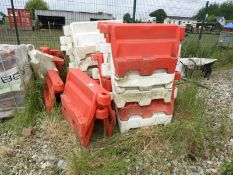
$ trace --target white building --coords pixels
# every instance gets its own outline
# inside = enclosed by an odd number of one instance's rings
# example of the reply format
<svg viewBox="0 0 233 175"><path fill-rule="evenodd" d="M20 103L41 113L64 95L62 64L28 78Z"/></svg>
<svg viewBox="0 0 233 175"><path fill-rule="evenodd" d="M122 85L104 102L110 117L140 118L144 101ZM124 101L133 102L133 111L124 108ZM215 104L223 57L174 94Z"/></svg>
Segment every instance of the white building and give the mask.
<svg viewBox="0 0 233 175"><path fill-rule="evenodd" d="M217 18L216 16L216 21L222 26L224 26L226 24L226 20L224 16L218 16Z"/></svg>
<svg viewBox="0 0 233 175"><path fill-rule="evenodd" d="M147 23L156 23L156 17L150 17L147 19Z"/></svg>
<svg viewBox="0 0 233 175"><path fill-rule="evenodd" d="M88 21L107 20L111 20L115 19L112 14L109 14L101 12L96 13L86 12L78 12L59 10L35 10L35 19L40 22L43 28L48 28L49 23L52 27L55 26L55 28L62 28L63 25L68 25L73 22Z"/></svg>
<svg viewBox="0 0 233 175"><path fill-rule="evenodd" d="M198 21L194 19L189 17L185 17L173 16L167 16L167 17L164 21L165 24L175 24L180 25L186 27L187 25L191 25L192 27L196 28L197 22Z"/></svg>

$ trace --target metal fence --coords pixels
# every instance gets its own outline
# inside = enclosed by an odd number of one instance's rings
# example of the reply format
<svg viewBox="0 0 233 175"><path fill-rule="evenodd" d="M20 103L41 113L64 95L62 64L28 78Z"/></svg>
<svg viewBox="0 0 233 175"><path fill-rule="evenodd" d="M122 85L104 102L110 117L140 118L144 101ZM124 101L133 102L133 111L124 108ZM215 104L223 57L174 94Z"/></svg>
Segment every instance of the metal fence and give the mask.
<svg viewBox="0 0 233 175"><path fill-rule="evenodd" d="M25 9L25 5L28 0L0 0L0 15L4 16L4 20L0 24L0 44L17 44L14 16L11 10L12 8L12 1L15 9L16 24L18 29L19 41L20 43L29 44L29 43L33 44L37 47L42 46L48 46L55 49L59 49L60 46L58 37L63 35L62 26L78 21L90 21L114 19L122 19L125 13L129 13L133 17L134 11L137 21L146 22L150 13L158 9L164 9L168 16L177 16L182 17L193 16L200 8L204 7L206 2L201 0L149 0L45 0L49 10L36 10L27 15L27 11L17 9ZM207 42L216 43L218 38L215 36L208 35L209 39ZM198 39L198 34L191 34L191 37ZM182 25L182 19L180 18L179 24Z"/></svg>
<svg viewBox="0 0 233 175"><path fill-rule="evenodd" d="M224 31L226 32L221 32L219 39L219 45L223 47L229 48L233 48L233 30L232 32Z"/></svg>

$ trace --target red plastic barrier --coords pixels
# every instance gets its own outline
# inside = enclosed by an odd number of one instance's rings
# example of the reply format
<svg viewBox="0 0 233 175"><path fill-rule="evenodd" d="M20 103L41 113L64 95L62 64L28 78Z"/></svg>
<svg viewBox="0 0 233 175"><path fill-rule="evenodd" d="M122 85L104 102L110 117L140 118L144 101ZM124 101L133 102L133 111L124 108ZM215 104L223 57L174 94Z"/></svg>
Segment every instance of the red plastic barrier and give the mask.
<svg viewBox="0 0 233 175"><path fill-rule="evenodd" d="M39 49L40 51L49 55L55 56L53 57L54 61L55 64L58 69L62 70L62 69L64 65L64 59L63 59L59 57L60 53L60 51L58 50L50 50L50 48L48 47L40 47Z"/></svg>
<svg viewBox="0 0 233 175"><path fill-rule="evenodd" d="M50 50L51 55L58 57L59 57L61 51L59 50Z"/></svg>
<svg viewBox="0 0 233 175"><path fill-rule="evenodd" d="M50 48L48 47L39 47L39 50L44 53L51 55L50 50Z"/></svg>
<svg viewBox="0 0 233 175"><path fill-rule="evenodd" d="M39 50L44 53L58 57L59 57L60 53L60 50L52 50L48 47L40 47Z"/></svg>
<svg viewBox="0 0 233 175"><path fill-rule="evenodd" d="M139 104L137 103L127 103L125 107L121 108L118 109L119 116L122 121L128 121L131 116L135 115L139 115L143 117L144 118L148 118L152 117L154 113L163 112L167 115L171 115L173 114L174 106L174 100L171 101L173 102L167 103L166 103L162 100L153 100L150 105L146 106L139 106Z"/></svg>
<svg viewBox="0 0 233 175"><path fill-rule="evenodd" d="M148 24L143 23L139 24L128 24L112 23L111 32L111 39L115 40L115 39L119 40L130 39L174 39L180 41L184 39L185 28L177 25L171 24Z"/></svg>
<svg viewBox="0 0 233 175"><path fill-rule="evenodd" d="M99 26L100 30L106 35L110 37L115 70L116 75L122 77L129 71L138 71L142 76L151 75L155 70L160 69L167 69L167 73L174 73L175 69L178 59L179 46L180 42L184 37L184 28L176 25L156 24L134 24L100 23Z"/></svg>
<svg viewBox="0 0 233 175"><path fill-rule="evenodd" d="M114 22L98 22L98 29L101 30L99 31L103 33L107 43L110 43L111 41L110 35L111 27L113 23Z"/></svg>
<svg viewBox="0 0 233 175"><path fill-rule="evenodd" d="M111 136L112 134L112 127L114 127L116 123L115 112L111 108L111 98L109 92L103 88L94 80L93 80L87 75L79 69L69 69L65 86L64 92L61 96L62 106L63 113L65 117L71 124L78 136L79 136L81 145L85 147L88 146L90 138L92 134L95 120L99 119L103 120L105 127L106 131L106 135Z"/></svg>
<svg viewBox="0 0 233 175"><path fill-rule="evenodd" d="M46 82L45 87L43 91L44 98L45 100L45 104L47 112L49 112L51 111L54 104L55 99L55 95L57 94L61 94L64 90L64 84L63 82L56 71L53 70L49 70L46 75Z"/></svg>
<svg viewBox="0 0 233 175"><path fill-rule="evenodd" d="M54 61L54 62L56 66L59 70L62 70L64 65L64 59L63 59L59 57L55 56L53 57Z"/></svg>
<svg viewBox="0 0 233 175"><path fill-rule="evenodd" d="M103 87L110 92L112 92L112 88L111 81L110 77L106 77L102 76L102 71L101 64L104 62L103 55L102 53L98 53L96 54L92 54L92 60L94 61L98 61L98 66L100 77L100 79L102 87Z"/></svg>
<svg viewBox="0 0 233 175"><path fill-rule="evenodd" d="M149 23L133 24L122 23L104 22L98 22L98 27L102 33L110 35L110 39L112 43L112 39L117 38L118 40L133 39L173 39L181 41L184 39L185 29L184 27L179 26L172 24L153 24Z"/></svg>
<svg viewBox="0 0 233 175"><path fill-rule="evenodd" d="M175 74L175 80L181 80L181 72L176 71Z"/></svg>
<svg viewBox="0 0 233 175"><path fill-rule="evenodd" d="M151 41L136 40L136 41L125 43L123 41L118 43L115 51L113 51L113 56L115 68L115 71L116 75L123 77L129 71L137 71L143 76L149 75L153 74L155 70L162 69L166 69L169 74L171 74L175 72L176 65L178 60L178 56L172 53L172 51L174 52L179 48L174 48L173 42L169 42ZM113 49L114 45L112 45Z"/></svg>

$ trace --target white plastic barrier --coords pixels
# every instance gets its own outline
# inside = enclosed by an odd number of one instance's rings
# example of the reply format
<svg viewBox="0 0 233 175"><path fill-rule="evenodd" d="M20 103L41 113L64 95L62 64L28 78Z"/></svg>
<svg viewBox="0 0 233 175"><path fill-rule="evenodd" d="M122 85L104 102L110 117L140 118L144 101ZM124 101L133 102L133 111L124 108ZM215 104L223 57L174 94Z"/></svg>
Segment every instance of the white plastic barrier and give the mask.
<svg viewBox="0 0 233 175"><path fill-rule="evenodd" d="M98 62L96 61L92 61L91 57L87 57L87 58L78 62L78 67L83 71L87 71L89 68L90 67L96 66L97 68Z"/></svg>
<svg viewBox="0 0 233 175"><path fill-rule="evenodd" d="M97 62L90 59L91 54L98 52L104 53L108 50L110 46L106 43L104 36L97 28L98 21L94 21L96 22L79 22L71 23L70 25L66 26L63 27L64 34L65 36L60 37L61 49L61 50L66 52L66 53L69 57L70 60L69 67L77 67L84 71L88 71L89 67L97 66ZM107 57L106 55L105 58Z"/></svg>
<svg viewBox="0 0 233 175"><path fill-rule="evenodd" d="M119 114L117 114L118 123L121 134L122 133L128 132L130 129L144 127L149 126L162 124L165 125L170 123L172 119L172 115L166 115L163 113L156 113L150 118L143 118L140 116L131 116L129 120L128 121L124 121L120 120Z"/></svg>
<svg viewBox="0 0 233 175"><path fill-rule="evenodd" d="M72 43L72 41L71 37L67 36L61 36L60 39L60 43L61 45L65 45L71 43Z"/></svg>
<svg viewBox="0 0 233 175"><path fill-rule="evenodd" d="M71 36L71 30L70 25L65 25L64 27L63 25L63 30L64 36Z"/></svg>
<svg viewBox="0 0 233 175"><path fill-rule="evenodd" d="M77 33L83 33L96 32L100 32L97 25L98 25L98 21L94 21L90 22L74 22L70 24L70 31L72 36L73 34L73 36Z"/></svg>
<svg viewBox="0 0 233 175"><path fill-rule="evenodd" d="M90 54L95 53L96 51L96 47L95 45L92 45L88 46L84 46L74 47L73 50L73 54L76 60L79 60L86 59L87 55Z"/></svg>
<svg viewBox="0 0 233 175"><path fill-rule="evenodd" d="M130 72L123 78L121 78L115 77L113 84L116 89L121 89L124 91L123 89L132 88L137 88L141 90L148 90L154 87L158 86L162 86L166 88L172 88L173 82L174 82L175 74L168 74L165 72L156 72L153 74L149 76L141 76L137 73L139 72Z"/></svg>
<svg viewBox="0 0 233 175"><path fill-rule="evenodd" d="M43 82L45 77L48 70L53 70L58 71L55 65L54 61L53 56L46 54L40 51L35 49L33 45L29 44L28 43L27 48L28 54L31 59L30 63L33 69L36 74L41 80Z"/></svg>
<svg viewBox="0 0 233 175"><path fill-rule="evenodd" d="M72 35L74 47L90 46L94 46L96 47L101 43L106 43L106 41L103 34L99 32L91 32L87 33L82 33L80 34L78 33L73 36Z"/></svg>
<svg viewBox="0 0 233 175"><path fill-rule="evenodd" d="M151 101L155 99L162 99L167 103L171 101L172 93L172 87L171 89L167 89L160 87L162 88L154 88L147 91L133 90L128 90L123 93L120 94L115 92L112 92L112 95L115 103L118 108L120 108L124 107L126 103L131 102L138 102L140 106L143 106L150 105Z"/></svg>

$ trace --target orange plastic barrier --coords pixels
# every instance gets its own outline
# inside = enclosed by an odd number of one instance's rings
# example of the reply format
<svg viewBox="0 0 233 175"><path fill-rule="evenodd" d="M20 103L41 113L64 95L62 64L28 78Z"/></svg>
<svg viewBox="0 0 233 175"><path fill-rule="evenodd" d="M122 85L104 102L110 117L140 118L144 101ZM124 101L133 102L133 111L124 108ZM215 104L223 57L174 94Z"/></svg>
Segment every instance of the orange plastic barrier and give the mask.
<svg viewBox="0 0 233 175"><path fill-rule="evenodd" d="M78 136L79 136L81 145L85 147L89 145L89 141L93 132L94 124L96 119L103 120L105 128L106 135L111 136L112 134L112 129L116 124L116 117L114 112L111 107L111 97L108 91L101 87L97 82L93 80L87 75L79 69L74 69L70 68L68 73L64 92L61 96L62 106L62 110L65 117L71 124Z"/></svg>
<svg viewBox="0 0 233 175"><path fill-rule="evenodd" d="M110 40L112 43L112 39L124 40L125 39L173 39L181 41L184 39L185 29L184 27L179 26L172 24L150 24L146 23L134 24L121 23L105 22L98 22L98 27L102 33L107 34L108 34Z"/></svg>
<svg viewBox="0 0 233 175"><path fill-rule="evenodd" d="M48 47L40 47L39 50L44 53L55 56L59 57L59 55L61 51L59 50L52 50Z"/></svg>
<svg viewBox="0 0 233 175"><path fill-rule="evenodd" d="M61 94L64 90L64 84L63 82L56 71L52 70L51 70L47 72L46 77L46 82L45 86L43 90L43 94L45 101L45 105L47 112L50 112L52 110L55 100L55 95L57 94Z"/></svg>
<svg viewBox="0 0 233 175"><path fill-rule="evenodd" d="M48 47L39 47L39 50L44 53L51 55L50 50L50 48Z"/></svg>
<svg viewBox="0 0 233 175"><path fill-rule="evenodd" d="M57 68L62 69L64 65L64 59L63 59L59 57L60 53L60 51L58 50L50 50L50 48L48 47L40 47L39 49L40 51L49 55L55 56L53 58L55 64Z"/></svg>
<svg viewBox="0 0 233 175"><path fill-rule="evenodd" d="M130 117L134 115L138 115L144 118L148 118L152 117L154 113L163 112L167 115L171 115L173 114L174 106L174 100L171 101L173 102L167 103L166 103L162 100L153 100L150 105L146 106L139 106L139 104L137 103L127 103L125 107L121 108L118 109L119 116L122 121L128 121Z"/></svg>
<svg viewBox="0 0 233 175"><path fill-rule="evenodd" d="M115 75L122 77L129 71L138 71L142 76L151 75L155 70L160 69L167 69L167 73L174 73L178 59L179 47L180 41L183 40L185 31L184 28L176 25L156 24L131 24L103 23L99 23L99 27L100 31L104 33L106 37L108 37L111 43L113 59L115 68Z"/></svg>
<svg viewBox="0 0 233 175"><path fill-rule="evenodd" d="M113 23L114 22L98 22L98 29L101 30L99 31L103 33L107 43L110 43L111 42L110 33L111 27Z"/></svg>

